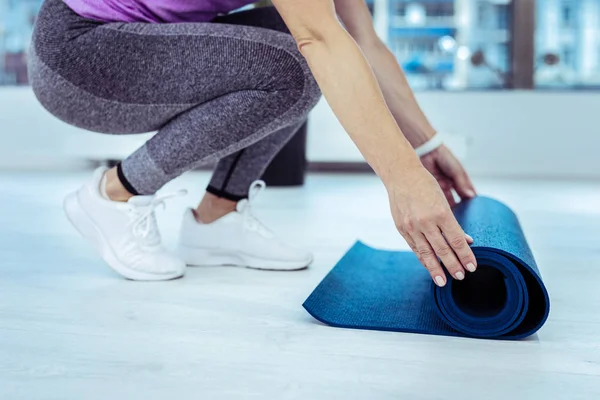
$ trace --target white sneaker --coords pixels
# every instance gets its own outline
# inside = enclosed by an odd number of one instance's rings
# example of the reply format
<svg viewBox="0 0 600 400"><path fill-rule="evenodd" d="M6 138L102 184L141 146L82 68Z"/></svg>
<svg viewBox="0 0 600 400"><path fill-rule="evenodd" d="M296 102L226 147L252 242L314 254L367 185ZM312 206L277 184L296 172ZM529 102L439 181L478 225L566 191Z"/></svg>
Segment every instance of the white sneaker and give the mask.
<svg viewBox="0 0 600 400"><path fill-rule="evenodd" d="M162 196L134 196L127 203L110 201L103 195L101 187L106 169L100 167L94 174L92 180L77 191L67 196L64 202L64 208L69 220L82 236L91 242L111 268L126 278L133 280L154 281L175 279L184 275L185 263L179 258L163 249L155 215L155 208L164 203L165 199L181 194Z"/></svg>
<svg viewBox="0 0 600 400"><path fill-rule="evenodd" d="M256 181L251 185L249 199L240 201L237 205L237 211L232 212L209 224L201 224L195 219L193 211L189 208L184 214L180 237L180 253L189 266L220 265L241 266L255 269L270 270L298 270L307 268L314 258L310 253L280 242L271 231L264 226L252 215L251 204L256 197L266 186L263 181Z"/></svg>

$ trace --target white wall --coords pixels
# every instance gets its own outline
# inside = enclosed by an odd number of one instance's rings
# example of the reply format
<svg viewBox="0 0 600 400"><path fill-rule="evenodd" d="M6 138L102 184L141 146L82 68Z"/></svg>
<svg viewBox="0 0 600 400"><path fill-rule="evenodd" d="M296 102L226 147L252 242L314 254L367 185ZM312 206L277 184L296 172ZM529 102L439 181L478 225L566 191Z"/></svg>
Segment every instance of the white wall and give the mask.
<svg viewBox="0 0 600 400"><path fill-rule="evenodd" d="M103 160L111 158L120 158L136 149L139 145L152 135L121 136L102 135L81 130L67 125L56 119L41 107L30 89L26 87L6 87L0 89L0 169L15 166L22 168L45 166L62 166L77 165L86 160Z"/></svg>
<svg viewBox="0 0 600 400"><path fill-rule="evenodd" d="M558 92L426 92L418 94L419 101L437 128L450 135L450 144L461 157L471 172L478 176L516 176L600 178L600 94L581 92L562 93ZM87 159L122 158L138 146L150 135L123 137L101 135L78 130L56 120L41 108L28 88L0 88L0 167L76 164ZM361 161L360 155L335 119L326 103L322 102L313 113L311 120L308 157L312 161L326 161L353 162Z"/></svg>
<svg viewBox="0 0 600 400"><path fill-rule="evenodd" d="M436 128L450 137L450 145L462 159L475 176L520 176L600 178L600 93L584 92L533 92L507 91L503 92L425 92L416 94L420 103ZM309 154L312 161L359 161L360 156L325 104L320 104L314 113L310 128Z"/></svg>

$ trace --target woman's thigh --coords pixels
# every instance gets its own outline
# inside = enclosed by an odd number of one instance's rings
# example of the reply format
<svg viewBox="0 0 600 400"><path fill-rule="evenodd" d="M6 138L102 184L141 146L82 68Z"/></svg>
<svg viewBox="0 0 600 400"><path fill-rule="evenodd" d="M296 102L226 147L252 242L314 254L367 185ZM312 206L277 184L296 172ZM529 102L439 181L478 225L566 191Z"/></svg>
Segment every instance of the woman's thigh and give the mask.
<svg viewBox="0 0 600 400"><path fill-rule="evenodd" d="M199 105L233 92L253 90L267 92L300 89L297 82L306 80L310 73L291 36L276 30L225 22L217 23L153 24L139 23L115 23L103 24L79 17L59 0L47 0L37 21L31 55L31 76L33 88L41 102L49 111L66 122L90 130L107 133L139 133L157 130L176 116ZM247 24L253 19L246 15ZM267 17L264 12L256 15Z"/></svg>

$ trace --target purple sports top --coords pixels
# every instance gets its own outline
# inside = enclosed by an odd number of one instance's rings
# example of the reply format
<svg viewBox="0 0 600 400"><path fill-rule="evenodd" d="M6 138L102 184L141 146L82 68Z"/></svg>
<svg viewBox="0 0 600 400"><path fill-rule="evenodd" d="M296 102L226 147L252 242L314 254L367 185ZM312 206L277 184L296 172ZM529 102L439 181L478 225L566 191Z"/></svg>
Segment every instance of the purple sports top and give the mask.
<svg viewBox="0 0 600 400"><path fill-rule="evenodd" d="M224 14L246 5L256 2L257 0L137 0L63 0L73 11L83 17L106 22L138 22L161 23L192 22L208 22L220 14Z"/></svg>

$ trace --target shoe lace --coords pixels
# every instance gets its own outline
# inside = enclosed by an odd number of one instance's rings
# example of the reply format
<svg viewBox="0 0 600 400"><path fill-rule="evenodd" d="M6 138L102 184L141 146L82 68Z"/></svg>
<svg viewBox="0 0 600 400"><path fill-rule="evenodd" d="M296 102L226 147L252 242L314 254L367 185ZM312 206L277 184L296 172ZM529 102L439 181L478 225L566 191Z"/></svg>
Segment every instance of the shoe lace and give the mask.
<svg viewBox="0 0 600 400"><path fill-rule="evenodd" d="M172 198L184 196L188 193L185 189L180 191L162 195L154 196L148 205L140 206L132 204L128 204L128 209L131 219L129 224L134 237L145 247L156 247L160 245L162 241L156 218L156 209L160 206L164 209L166 206L165 201Z"/></svg>
<svg viewBox="0 0 600 400"><path fill-rule="evenodd" d="M250 185L248 198L240 201L237 206L237 210L243 217L243 225L245 229L259 233L262 237L270 238L274 236L271 230L270 230L255 217L252 212L252 205L258 196L263 192L266 187L266 183L261 180L257 180Z"/></svg>

